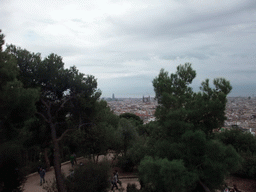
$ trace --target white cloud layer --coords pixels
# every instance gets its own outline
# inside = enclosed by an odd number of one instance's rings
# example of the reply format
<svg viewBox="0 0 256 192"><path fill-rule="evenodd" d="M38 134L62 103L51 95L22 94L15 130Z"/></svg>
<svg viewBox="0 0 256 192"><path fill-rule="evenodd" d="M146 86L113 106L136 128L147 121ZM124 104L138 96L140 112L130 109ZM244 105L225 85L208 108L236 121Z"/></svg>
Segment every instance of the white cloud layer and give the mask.
<svg viewBox="0 0 256 192"><path fill-rule="evenodd" d="M180 0L131 0L127 1L109 0L90 0L86 1L78 0L71 1L67 0L22 0L1 0L0 5L0 27L5 35L6 44L13 44L34 52L41 52L43 57L53 52L63 57L66 67L74 65L83 73L94 75L98 80L98 88L102 90L103 96L111 97L113 92L116 97L142 97L142 95L149 95L154 96L152 81L158 74L162 67L171 73L176 71L177 65L189 62L198 73L193 85L197 91L201 82L207 78L212 79L218 77L223 77L231 81L233 88L231 96L256 96L256 53L256 1L248 0L206 0L202 1Z"/></svg>

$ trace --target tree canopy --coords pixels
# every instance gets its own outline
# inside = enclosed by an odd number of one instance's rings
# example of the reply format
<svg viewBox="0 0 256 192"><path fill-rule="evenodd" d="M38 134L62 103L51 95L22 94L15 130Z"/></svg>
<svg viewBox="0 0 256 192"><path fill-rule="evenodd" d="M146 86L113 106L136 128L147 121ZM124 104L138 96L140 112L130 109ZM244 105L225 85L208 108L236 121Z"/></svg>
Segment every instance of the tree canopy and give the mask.
<svg viewBox="0 0 256 192"><path fill-rule="evenodd" d="M153 81L153 85L159 105L155 114L159 121L165 129L165 134L169 136L174 136L178 137L184 133L187 129L192 130L201 130L208 135L211 135L213 129L219 128L223 125L225 118L226 97L232 88L229 81L228 81L223 78L218 78L213 80L214 88L211 88L209 84L209 79L206 79L201 85L200 92L193 92L192 87L189 86L192 82L196 75L196 73L192 68L191 63L186 63L177 67L177 72L168 76L168 73L162 69L157 77Z"/></svg>
<svg viewBox="0 0 256 192"><path fill-rule="evenodd" d="M33 116L36 111L35 103L39 100L39 90L34 88L26 88L23 84L18 78L19 73L19 69L16 61L8 51L3 50L4 40L4 36L0 31L0 168L1 176L0 180L1 186L3 191L11 191L15 189L18 191L22 190L20 186L25 179L25 174L19 170L22 168L21 154L23 149L19 142L19 134L25 125L25 122L29 120Z"/></svg>
<svg viewBox="0 0 256 192"><path fill-rule="evenodd" d="M213 79L214 88L211 88L208 79L201 83L200 92L193 92L193 88L189 86L192 82L196 75L190 63L186 63L183 65L178 65L176 73L170 74L162 69L159 74L153 81L154 88L159 105L155 113L157 120L155 123L148 126L149 130L147 132L149 136L145 143L148 149L144 150L149 157L142 159L139 166L141 182L152 191L180 191L193 191L200 187L207 191L220 187L224 180L225 176L237 169L241 159L232 146L226 146L213 138L213 129L219 128L223 125L225 118L226 97L232 88L229 82L223 78ZM171 177L177 174L178 182L174 179L165 179L170 173ZM158 186L160 182L163 186Z"/></svg>
<svg viewBox="0 0 256 192"><path fill-rule="evenodd" d="M17 79L23 83L28 89L32 88L40 91L39 101L35 105L36 113L34 112L38 118L45 122L46 128L48 127L48 133L52 140L54 151L54 165L57 184L59 191L65 191L63 181L61 177L59 146L58 142L70 131L79 127L86 123L89 123L89 119L83 118L87 115L89 116L91 108L99 98L101 94L97 87L97 82L94 76L88 75L86 76L78 71L75 66L65 69L64 64L61 57L53 53L42 60L39 53L35 54L31 53L24 49L18 48L13 45L7 47L7 52L11 57L11 58L16 60L19 71Z"/></svg>
<svg viewBox="0 0 256 192"><path fill-rule="evenodd" d="M66 192L65 184L61 175L61 145L74 148L78 147L84 154L96 156L107 153L109 149L116 151L122 166L128 170L138 164L140 180L147 191L165 192L170 191L197 191L199 187L207 191L217 189L223 182L225 177L236 170L241 162L240 155L255 161L254 154L256 149L255 138L248 134L243 134L234 130L216 135L212 134L214 129L218 129L224 124L225 116L226 98L232 89L230 82L223 78L214 79L211 88L209 78L202 82L199 92L194 92L191 85L197 73L189 62L178 66L176 72L170 74L162 68L159 75L152 80L158 104L155 114L157 120L145 125L139 117L128 112L117 117L109 108L106 101L99 100L101 92L97 87L97 80L94 76L81 73L75 66L65 69L62 57L53 53L42 59L40 53L33 53L14 45L9 45L3 51L4 37L0 30L0 145L0 166L1 172L8 172L8 178L14 177L15 181L13 188L20 190L19 185L25 180L19 169L23 160L20 160L29 154L22 155L23 150L32 146L43 150L47 160L47 149L52 148L54 167L58 191ZM6 191L10 191L12 187L7 178L1 177L1 182L7 186ZM249 166L248 159L246 166L254 178L255 172Z"/></svg>

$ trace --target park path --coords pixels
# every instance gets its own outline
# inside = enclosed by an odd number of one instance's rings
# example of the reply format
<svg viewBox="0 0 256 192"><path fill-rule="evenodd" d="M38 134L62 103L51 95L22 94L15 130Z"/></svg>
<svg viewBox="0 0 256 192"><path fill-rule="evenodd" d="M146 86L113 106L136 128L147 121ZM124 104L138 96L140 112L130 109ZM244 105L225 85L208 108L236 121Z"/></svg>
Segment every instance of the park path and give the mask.
<svg viewBox="0 0 256 192"><path fill-rule="evenodd" d="M52 166L49 171L47 171L45 175L45 179L46 183L41 186L40 185L40 177L38 173L33 173L27 176L27 179L24 186L24 192L45 192L47 191L43 189L43 186L46 185L55 178L54 169ZM67 162L61 164L61 166L62 173L66 174L67 176L72 168L70 161ZM83 158L77 158L77 162L83 162L86 160Z"/></svg>
<svg viewBox="0 0 256 192"><path fill-rule="evenodd" d="M54 169L52 166L49 171L47 171L45 175L45 179L46 183L41 186L40 185L40 177L38 173L33 173L27 176L27 179L24 185L24 192L45 192L47 191L43 189L43 185L44 186L48 185L46 184L53 181L55 177L54 170ZM131 174L121 173L123 172L119 171L119 178L122 182L122 188L125 189L124 192L126 191L127 184L130 183L135 183L138 187L140 186L138 181L137 177ZM64 163L62 163L61 166L62 173L66 174L64 175L69 175L70 171L72 168L70 161ZM82 157L81 158L77 158L77 163L79 164L80 162L85 163L86 159ZM111 155L106 155L108 156L106 157L111 159ZM104 158L104 156L101 156L99 160ZM115 169L117 168L112 168Z"/></svg>

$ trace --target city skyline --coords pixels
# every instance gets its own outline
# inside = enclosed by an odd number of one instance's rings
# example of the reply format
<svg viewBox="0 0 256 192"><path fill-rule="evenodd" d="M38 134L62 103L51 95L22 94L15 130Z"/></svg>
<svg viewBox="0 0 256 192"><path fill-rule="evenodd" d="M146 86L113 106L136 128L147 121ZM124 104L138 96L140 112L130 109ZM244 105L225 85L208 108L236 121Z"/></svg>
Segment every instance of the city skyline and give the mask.
<svg viewBox="0 0 256 192"><path fill-rule="evenodd" d="M161 67L170 73L175 73L178 65L190 62L197 75L191 86L195 92L199 91L200 84L208 77L211 83L214 78L222 77L230 81L233 88L230 97L246 97L256 95L256 67L255 63L256 57L255 53L256 47L256 1L246 0L229 0L225 1L217 0L193 1L184 0L180 1L173 0L169 1L165 0L129 0L125 1L113 0L90 0L86 1L78 0L71 1L63 0L50 1L28 0L21 1L15 0L11 1L3 0L0 4L0 28L5 36L5 44L13 44L29 51L42 54L42 59L52 53L62 56L66 68L75 65L81 73L92 75L97 79L98 87L102 92L102 97L111 97L114 92L116 98L141 97L145 95L155 96L152 81L159 74Z"/></svg>

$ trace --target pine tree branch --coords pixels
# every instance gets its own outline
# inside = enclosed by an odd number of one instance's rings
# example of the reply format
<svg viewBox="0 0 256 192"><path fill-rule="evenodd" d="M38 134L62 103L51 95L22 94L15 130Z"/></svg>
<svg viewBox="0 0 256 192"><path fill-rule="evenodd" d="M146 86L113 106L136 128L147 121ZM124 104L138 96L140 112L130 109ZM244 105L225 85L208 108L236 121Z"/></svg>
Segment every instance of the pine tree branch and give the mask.
<svg viewBox="0 0 256 192"><path fill-rule="evenodd" d="M79 124L78 128L80 128L78 129L74 128L73 129L69 129L65 130L62 134L57 140L58 142L62 140L63 138L64 137L65 137L68 132L72 131L79 130L83 125L89 124L93 124L91 123L85 123L83 124Z"/></svg>
<svg viewBox="0 0 256 192"><path fill-rule="evenodd" d="M50 122L42 113L38 112L35 113L37 114L43 118L45 122L50 123Z"/></svg>
<svg viewBox="0 0 256 192"><path fill-rule="evenodd" d="M57 142L61 141L62 140L65 135L66 137L66 135L68 132L76 130L75 128L73 129L69 129L65 130L62 134L57 140Z"/></svg>
<svg viewBox="0 0 256 192"><path fill-rule="evenodd" d="M63 108L66 103L72 99L76 97L72 96L68 98L69 99L64 100L60 107L58 109L55 114L55 116L57 116L59 111Z"/></svg>
<svg viewBox="0 0 256 192"><path fill-rule="evenodd" d="M41 98L40 101L48 108L51 106L45 101Z"/></svg>

